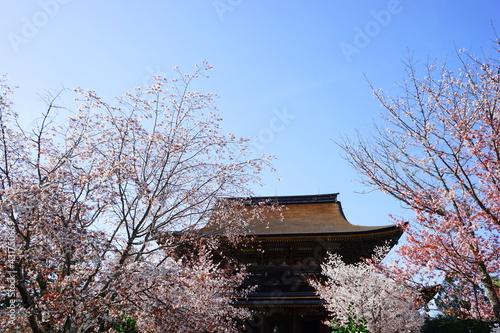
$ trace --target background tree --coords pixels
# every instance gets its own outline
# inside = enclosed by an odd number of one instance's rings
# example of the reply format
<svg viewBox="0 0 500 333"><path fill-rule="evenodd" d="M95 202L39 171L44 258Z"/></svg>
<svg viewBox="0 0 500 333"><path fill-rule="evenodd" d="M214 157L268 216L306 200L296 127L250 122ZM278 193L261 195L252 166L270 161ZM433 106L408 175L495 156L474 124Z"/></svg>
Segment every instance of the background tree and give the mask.
<svg viewBox="0 0 500 333"><path fill-rule="evenodd" d="M177 68L174 80L157 77L155 84L124 94L114 105L106 103L94 91L77 89L79 107L65 123L56 123L55 118L64 112L59 105L59 94L51 97L46 111L31 132L21 128L11 100L12 90L3 78L0 87L0 244L10 244L2 249L0 260L5 277L2 281L4 304L13 303L16 308L14 317L2 310L2 325L6 330L18 328L35 332L82 332L107 331L126 317L137 321L137 327L143 332L212 331L224 332L235 330L234 318L246 317L248 313L230 306L232 292L243 277L242 273L212 263L208 253L217 241L206 234L200 244L198 231L209 219L233 242L244 231L249 218L260 218L259 208L243 207L233 210L231 206L239 206L238 199L219 205L223 196L249 196L248 183L257 182L262 168L269 166L267 158L249 159L247 140L221 133L220 118L213 104L215 95L190 90L194 79L204 75L211 67L205 64L193 74L182 74ZM197 251L181 258L175 248L186 242Z"/></svg>
<svg viewBox="0 0 500 333"><path fill-rule="evenodd" d="M433 300L437 308L437 310L443 312L435 316L429 316L426 318L426 322L422 329L422 332L435 332L437 331L445 333L460 332L491 332L494 326L490 323L479 321L475 319L460 319L463 318L470 318L467 313L461 313L465 309L470 309L470 305L467 300L464 300L460 298L455 299L451 299L450 295L455 295L458 293L449 291L450 288L454 289L459 288L454 280L450 278L446 278L440 283L439 290ZM478 287L476 292L482 293L483 291Z"/></svg>
<svg viewBox="0 0 500 333"><path fill-rule="evenodd" d="M374 134L368 138L346 139L340 144L353 167L363 175L363 182L395 197L415 212L415 219L411 221L401 218L396 220L406 229L406 242L399 250L402 259L396 272L402 280L424 283L432 283L444 277L454 279L456 288L448 289L449 302L460 298L468 307L461 309L462 316L482 320L500 320L500 306L498 286L493 283L500 271L499 253L500 243L500 103L500 70L498 58L477 58L461 49L458 56L461 65L455 73L446 64L440 65L433 63L428 65L422 79L417 78L417 64L410 58L406 66L408 79L399 86L402 90L402 97L391 98L379 90L373 90L384 108L383 125L376 126Z"/></svg>
<svg viewBox="0 0 500 333"><path fill-rule="evenodd" d="M341 257L336 254L330 255L329 259L322 265L322 273L325 277L325 281L310 281L311 285L316 289L321 298L326 301L326 309L332 314L335 326L340 327L339 331L360 332L363 327L367 328L369 332L376 333L407 332L419 332L420 328L424 322L424 318L415 305L419 299L420 295L417 291L382 275L372 263L379 263L389 249L378 249L372 261L363 261L349 265L345 264Z"/></svg>
<svg viewBox="0 0 500 333"><path fill-rule="evenodd" d="M460 319L455 316L449 316L440 314L434 317L428 317L425 324L422 329L420 333L432 333L436 332L445 333L486 333L495 332L493 327L491 323L487 323L478 321L471 319Z"/></svg>

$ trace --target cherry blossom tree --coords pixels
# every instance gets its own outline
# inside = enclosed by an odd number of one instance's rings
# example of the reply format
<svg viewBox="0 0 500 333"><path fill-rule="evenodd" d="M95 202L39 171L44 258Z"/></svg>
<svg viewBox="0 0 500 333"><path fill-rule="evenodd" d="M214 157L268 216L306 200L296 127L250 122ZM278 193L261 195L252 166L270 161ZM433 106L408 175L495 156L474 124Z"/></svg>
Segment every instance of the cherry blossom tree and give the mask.
<svg viewBox="0 0 500 333"><path fill-rule="evenodd" d="M3 307L0 312L3 329L13 332L109 332L121 318L132 318L143 332L208 331L228 332L236 329L235 318L245 318L250 313L230 306L234 289L243 279L244 272L235 272L231 266L212 262L210 252L217 244L218 237L223 236L230 241L237 241L239 234L244 233L249 219L260 217L260 208L243 206L236 200L224 201L224 197L249 196L248 185L259 180L259 172L270 166L268 157L250 159L248 140L222 133L220 116L213 105L216 95L194 91L191 87L196 79L205 76L211 66L204 64L193 74L184 74L175 68L173 80L157 76L154 84L127 93L113 104L107 103L91 90L76 89L78 109L74 112L62 107L60 94L50 96L46 111L30 130L20 127L11 98L13 91L3 77L0 84L0 244L7 244L0 251L2 274L0 297ZM218 226L218 235L200 234L199 230L209 222ZM56 121L66 112L70 115L67 122ZM178 251L179 247L194 249L189 253Z"/></svg>
<svg viewBox="0 0 500 333"><path fill-rule="evenodd" d="M381 90L373 90L383 107L383 124L375 127L374 134L368 137L347 138L340 144L352 166L362 174L364 183L395 197L415 213L415 219L395 218L398 223L406 228L406 243L398 249L401 259L394 271L402 281L423 284L431 284L445 277L456 282L448 290L449 299L442 299L442 305L460 298L466 305L457 312L460 317L486 321L500 321L499 287L493 283L500 275L500 104L500 68L498 58L484 56L479 58L464 50L458 52L459 68L454 72L448 64L429 63L420 79L417 72L418 64L410 57L406 65L408 79L398 86L402 89L401 97L392 98Z"/></svg>
<svg viewBox="0 0 500 333"><path fill-rule="evenodd" d="M407 332L419 332L424 322L424 316L419 310L417 304L421 304L420 294L417 290L400 283L380 273L377 266L373 264L381 261L388 249L378 249L372 260L364 260L354 264L346 264L338 254L331 254L327 261L321 265L324 280L310 281L311 285L315 288L321 298L326 301L325 307L331 314L337 325L344 325L354 316L366 321L366 327L369 332L376 333Z"/></svg>

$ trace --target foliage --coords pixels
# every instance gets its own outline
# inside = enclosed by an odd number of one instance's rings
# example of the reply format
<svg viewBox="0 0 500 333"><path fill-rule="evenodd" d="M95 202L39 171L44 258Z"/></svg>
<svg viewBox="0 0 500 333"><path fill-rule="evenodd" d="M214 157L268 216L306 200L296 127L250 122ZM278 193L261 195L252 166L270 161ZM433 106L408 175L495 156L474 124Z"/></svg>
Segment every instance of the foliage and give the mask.
<svg viewBox="0 0 500 333"><path fill-rule="evenodd" d="M448 288L447 300L443 298L443 304L461 298L468 307L459 309L463 318L471 318L479 320L500 320L499 288L494 283L500 271L500 172L500 102L500 68L498 58L477 58L461 49L459 55L460 66L456 72L448 68L448 64L429 63L419 79L417 73L417 64L410 58L406 66L408 79L399 86L402 90L402 97L392 98L378 89L373 91L383 106L383 125L375 126L375 132L368 138L346 139L340 144L354 168L364 176L363 182L393 196L413 210L416 219L396 218L396 222L406 229L406 242L398 251L401 259L397 266L392 267L394 274L401 282L419 284L435 284L437 280L447 277L456 280L455 288Z"/></svg>
<svg viewBox="0 0 500 333"><path fill-rule="evenodd" d="M229 332L235 329L235 318L246 318L250 312L230 306L233 291L242 281L245 272L237 272L229 265L223 267L213 262L210 253L217 244L217 236L204 232L202 241L199 231L209 220L218 233L235 242L245 230L250 219L260 219L261 208L244 206L237 199L226 202L222 197L249 196L248 184L259 181L260 170L269 166L267 158L249 159L248 140L221 133L221 120L213 104L215 96L191 90L192 81L203 76L211 67L205 64L193 74L184 74L175 68L176 77L172 79L157 77L155 84L128 92L113 104L107 103L91 90L76 89L78 110L71 112L58 106L60 95L51 96L45 113L32 129L21 129L11 99L13 91L2 78L0 86L0 244L9 244L0 251L0 265L7 278L2 280L2 289L7 290L0 298L15 297L15 318L9 317L5 311L0 314L4 329L19 327L31 332L80 332L107 331L125 314L137 320L137 328L142 332L214 331ZM193 253L179 254L179 246L193 249ZM59 122L62 112L70 113L68 122Z"/></svg>
<svg viewBox="0 0 500 333"><path fill-rule="evenodd" d="M486 323L470 319L461 320L455 316L438 315L440 316L426 318L426 322L421 332L424 333L431 333L435 332L446 333L490 333L492 328L491 324Z"/></svg>
<svg viewBox="0 0 500 333"><path fill-rule="evenodd" d="M114 325L114 329L119 333L138 333L137 328L137 323L135 319L126 316L122 316L122 321L119 322Z"/></svg>
<svg viewBox="0 0 500 333"><path fill-rule="evenodd" d="M408 332L417 332L423 324L424 319L414 304L419 295L417 291L407 287L379 273L377 268L370 261L362 261L358 263L347 265L338 254L332 254L322 266L322 273L325 277L325 281L309 281L323 300L327 301L325 307L332 314L336 327L355 327L358 323L364 326L372 333ZM372 261L379 262L387 250L382 251L379 249Z"/></svg>
<svg viewBox="0 0 500 333"><path fill-rule="evenodd" d="M363 318L355 315L352 310L352 304L350 304L348 308L348 315L347 320L343 325L339 319L331 319L332 332L337 333L358 333L369 332L366 327L367 321Z"/></svg>

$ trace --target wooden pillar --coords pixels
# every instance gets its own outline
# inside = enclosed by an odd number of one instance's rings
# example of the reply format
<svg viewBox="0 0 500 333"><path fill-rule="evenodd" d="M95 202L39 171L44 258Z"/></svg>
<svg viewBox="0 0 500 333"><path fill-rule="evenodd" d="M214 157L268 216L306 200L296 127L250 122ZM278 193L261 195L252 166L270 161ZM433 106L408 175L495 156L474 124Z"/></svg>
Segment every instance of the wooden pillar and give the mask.
<svg viewBox="0 0 500 333"><path fill-rule="evenodd" d="M292 319L292 333L301 333L300 320L300 315L299 317L295 311L294 311Z"/></svg>

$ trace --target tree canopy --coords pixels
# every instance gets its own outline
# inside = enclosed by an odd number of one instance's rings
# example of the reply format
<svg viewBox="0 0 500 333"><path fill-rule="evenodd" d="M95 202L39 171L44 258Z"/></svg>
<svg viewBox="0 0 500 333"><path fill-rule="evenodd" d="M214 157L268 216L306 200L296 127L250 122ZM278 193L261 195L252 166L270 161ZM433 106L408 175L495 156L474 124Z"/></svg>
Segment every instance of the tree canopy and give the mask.
<svg viewBox="0 0 500 333"><path fill-rule="evenodd" d="M128 92L113 103L106 102L93 90L76 89L78 109L69 111L61 107L59 93L48 98L46 110L32 129L21 128L11 99L13 91L4 77L0 82L0 232L0 243L7 244L0 253L1 268L7 279L2 279L2 326L12 331L53 332L107 332L128 317L144 332L209 331L228 332L236 329L235 319L248 317L248 311L229 306L235 288L240 285L244 273L212 263L209 250L217 243L206 234L202 243L198 231L210 220L232 241L245 230L249 217L259 218L258 208L231 209L229 203L217 204L225 196L249 196L249 184L259 181L259 172L270 165L268 158L249 158L248 140L222 133L220 117L214 105L215 94L192 91L192 81L205 76L211 66L204 64L193 74L184 74L175 68L172 79L156 76L154 84ZM188 243L195 251L185 256L178 255L177 246ZM67 122L59 120L63 114L68 114ZM237 200L232 200L230 205L238 205Z"/></svg>
<svg viewBox="0 0 500 333"><path fill-rule="evenodd" d="M345 264L340 255L331 254L326 262L321 265L324 280L318 279L310 282L322 299L326 301L325 307L332 316L334 327L366 328L368 330L344 330L348 332L367 332L378 333L401 332L418 332L424 321L423 314L419 311L421 297L419 291L398 282L381 274L374 263L379 263L391 248L377 248L374 257L370 260L363 260L354 264Z"/></svg>
<svg viewBox="0 0 500 333"><path fill-rule="evenodd" d="M433 283L445 277L454 279L456 288L449 288L449 300L443 300L443 305L458 298L469 304L458 311L461 317L487 321L500 320L499 288L494 282L499 277L500 266L500 69L497 38L493 56L476 57L465 50L458 50L459 68L453 71L447 63L428 62L423 73L419 72L419 64L410 57L406 63L406 79L400 86L401 96L393 97L379 89L373 89L383 108L382 121L370 135L346 138L340 144L353 167L361 173L363 182L395 197L415 212L415 219L395 218L406 231L406 243L397 251L402 257L394 271L402 281L421 284Z"/></svg>

